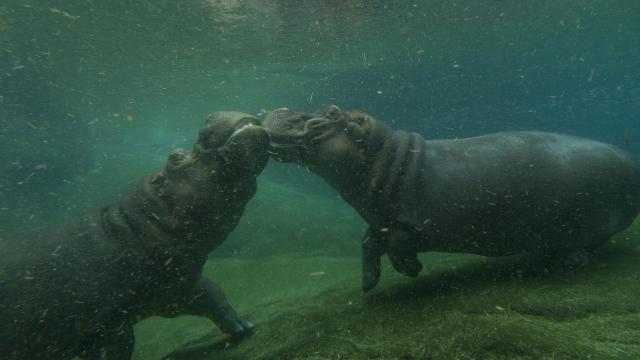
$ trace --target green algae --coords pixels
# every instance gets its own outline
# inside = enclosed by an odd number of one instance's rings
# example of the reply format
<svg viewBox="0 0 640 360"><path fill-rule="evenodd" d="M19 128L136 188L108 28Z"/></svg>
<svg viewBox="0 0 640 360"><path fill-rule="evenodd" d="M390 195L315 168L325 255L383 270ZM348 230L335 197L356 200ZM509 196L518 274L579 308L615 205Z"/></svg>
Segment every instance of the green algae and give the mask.
<svg viewBox="0 0 640 360"><path fill-rule="evenodd" d="M424 254L425 270L417 279L408 279L394 273L386 261L382 281L370 294L361 294L359 287L359 262L358 258L277 257L252 260L217 258L208 263L205 273L220 282L242 314L257 324L258 330L253 337L240 343L231 343L210 324L200 319L152 320L167 324L163 330L146 322L137 327L139 345L136 350L136 359L164 358L169 359L497 359L637 359L640 354L640 248L634 242L638 229L636 225L594 254L587 265L572 267L558 262L517 257L490 259L470 255ZM174 341L161 347L147 335L163 333Z"/></svg>

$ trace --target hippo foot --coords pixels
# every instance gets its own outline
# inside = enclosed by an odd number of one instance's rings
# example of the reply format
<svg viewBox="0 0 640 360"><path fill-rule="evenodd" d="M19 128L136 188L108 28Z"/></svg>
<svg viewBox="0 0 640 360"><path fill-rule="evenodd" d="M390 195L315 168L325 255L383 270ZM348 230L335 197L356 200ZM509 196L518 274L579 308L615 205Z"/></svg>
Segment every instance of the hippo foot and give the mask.
<svg viewBox="0 0 640 360"><path fill-rule="evenodd" d="M242 321L238 328L233 330L235 331L229 333L230 336L235 339L241 339L249 337L255 333L255 325L252 323L248 321Z"/></svg>
<svg viewBox="0 0 640 360"><path fill-rule="evenodd" d="M229 337L224 340L222 350L238 346L241 342L250 337L255 333L255 325L248 321L242 321L237 330L228 333Z"/></svg>
<svg viewBox="0 0 640 360"><path fill-rule="evenodd" d="M230 338L239 340L250 337L255 331L255 326L253 323L239 319L235 319L232 323L228 322L225 324L221 324L220 328L224 334L228 335Z"/></svg>

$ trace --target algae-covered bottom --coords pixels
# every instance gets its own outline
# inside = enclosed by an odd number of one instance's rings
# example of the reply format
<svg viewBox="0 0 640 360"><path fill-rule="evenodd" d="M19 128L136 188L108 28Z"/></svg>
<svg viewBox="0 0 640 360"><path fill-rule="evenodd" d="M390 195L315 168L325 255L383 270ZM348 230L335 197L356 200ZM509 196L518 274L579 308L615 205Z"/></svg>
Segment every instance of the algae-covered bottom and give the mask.
<svg viewBox="0 0 640 360"><path fill-rule="evenodd" d="M359 259L286 256L260 259L214 258L206 265L205 274L219 281L241 313L256 324L258 329L254 336L238 344L232 344L207 320L190 317L174 319L150 319L137 326L136 359L454 359L640 359L640 248L635 242L639 227L637 223L632 229L620 235L580 266L568 265L560 261L530 261L520 258L489 259L470 255L428 254L421 256L426 268L418 279L407 279L393 273L387 262L381 284L369 294L360 293Z"/></svg>

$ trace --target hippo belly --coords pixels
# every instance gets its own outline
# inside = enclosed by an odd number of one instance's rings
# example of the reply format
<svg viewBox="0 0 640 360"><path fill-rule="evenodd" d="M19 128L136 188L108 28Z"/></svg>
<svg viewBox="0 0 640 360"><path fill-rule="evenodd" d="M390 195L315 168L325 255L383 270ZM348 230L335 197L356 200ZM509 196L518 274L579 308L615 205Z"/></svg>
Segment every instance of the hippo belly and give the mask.
<svg viewBox="0 0 640 360"><path fill-rule="evenodd" d="M0 246L0 262L2 271L0 277L0 319L2 323L0 334L4 340L0 348L8 359L31 358L50 358L66 359L82 353L84 338L87 342L109 324L127 322L130 302L134 302L134 294L140 294L146 286L144 282L148 279L153 269L144 265L151 262L109 236L101 225L101 211L92 211L62 226L54 226L4 238Z"/></svg>
<svg viewBox="0 0 640 360"><path fill-rule="evenodd" d="M536 132L513 132L494 134L466 139L427 141L425 153L427 167L423 170L425 189L417 200L408 199L399 216L400 223L407 220L421 233L420 251L433 250L455 252L467 252L490 256L504 256L527 251L544 252L582 248L597 245L607 241L610 236L628 227L638 213L640 201L640 170L637 162L615 147L598 142L566 135Z"/></svg>

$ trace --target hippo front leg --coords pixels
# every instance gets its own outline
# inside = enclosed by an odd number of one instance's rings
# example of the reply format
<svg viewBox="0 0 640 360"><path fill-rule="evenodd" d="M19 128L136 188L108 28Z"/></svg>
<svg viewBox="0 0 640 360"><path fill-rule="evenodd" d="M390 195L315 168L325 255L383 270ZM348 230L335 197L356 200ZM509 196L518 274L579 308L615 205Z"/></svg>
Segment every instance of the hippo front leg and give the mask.
<svg viewBox="0 0 640 360"><path fill-rule="evenodd" d="M377 284L379 280L381 271L381 258L386 252L395 270L409 277L416 277L422 269L422 265L417 255L418 253L414 236L410 231L399 226L391 228L378 228L370 227L367 231L362 242L362 261L363 291L366 292L374 288Z"/></svg>
<svg viewBox="0 0 640 360"><path fill-rule="evenodd" d="M387 253L394 268L398 272L409 277L416 277L421 271L423 266L418 258L418 252L417 245L419 242L415 237L415 233L400 227L396 228L390 229L389 244L388 243Z"/></svg>
<svg viewBox="0 0 640 360"><path fill-rule="evenodd" d="M229 302L221 288L211 280L201 277L195 286L193 295L183 309L184 314L206 317L210 319L224 332L235 337L243 337L252 335L256 327L251 322L242 320L236 311Z"/></svg>
<svg viewBox="0 0 640 360"><path fill-rule="evenodd" d="M362 288L364 292L367 292L375 287L379 280L381 272L381 256L385 253L384 249L386 249L387 239L383 232L382 232L369 226L362 240L361 246L362 246L361 254L362 258Z"/></svg>

